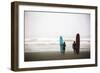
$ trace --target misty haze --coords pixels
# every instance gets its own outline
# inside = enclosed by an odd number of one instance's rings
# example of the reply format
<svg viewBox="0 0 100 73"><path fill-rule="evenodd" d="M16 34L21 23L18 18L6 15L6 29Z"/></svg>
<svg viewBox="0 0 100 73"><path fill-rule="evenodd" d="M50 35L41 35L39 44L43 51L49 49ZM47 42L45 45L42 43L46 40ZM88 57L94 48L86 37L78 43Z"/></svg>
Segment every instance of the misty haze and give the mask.
<svg viewBox="0 0 100 73"><path fill-rule="evenodd" d="M90 15L88 14L69 13L57 12L39 11L26 11L24 12L25 16L25 37L24 41L25 43L24 60L27 61L34 61L51 60L55 60L72 59L83 59L90 58ZM80 52L79 54L75 54L73 48L73 42L76 41L76 34L79 33L80 35ZM62 55L60 51L60 36L62 36L63 40L63 43L64 41L66 45L65 49L65 53Z"/></svg>

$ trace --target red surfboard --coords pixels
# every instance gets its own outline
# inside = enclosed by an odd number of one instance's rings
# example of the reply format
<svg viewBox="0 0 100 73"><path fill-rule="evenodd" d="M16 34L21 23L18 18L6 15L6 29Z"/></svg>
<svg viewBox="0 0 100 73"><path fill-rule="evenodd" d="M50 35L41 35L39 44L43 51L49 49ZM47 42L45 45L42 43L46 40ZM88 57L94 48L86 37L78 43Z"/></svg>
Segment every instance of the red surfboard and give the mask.
<svg viewBox="0 0 100 73"><path fill-rule="evenodd" d="M80 35L81 34L77 33L76 38L76 53L79 54L80 50Z"/></svg>

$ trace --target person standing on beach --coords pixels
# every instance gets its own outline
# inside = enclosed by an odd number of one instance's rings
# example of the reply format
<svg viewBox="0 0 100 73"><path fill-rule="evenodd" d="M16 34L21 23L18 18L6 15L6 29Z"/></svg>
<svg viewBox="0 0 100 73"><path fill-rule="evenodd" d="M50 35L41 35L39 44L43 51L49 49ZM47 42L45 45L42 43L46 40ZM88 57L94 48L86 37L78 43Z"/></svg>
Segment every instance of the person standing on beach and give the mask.
<svg viewBox="0 0 100 73"><path fill-rule="evenodd" d="M64 41L63 46L63 54L65 54L66 44Z"/></svg>
<svg viewBox="0 0 100 73"><path fill-rule="evenodd" d="M75 54L76 52L76 44L74 40L72 47L74 51Z"/></svg>
<svg viewBox="0 0 100 73"><path fill-rule="evenodd" d="M76 52L77 56L80 52L80 34L78 32L76 35L76 41L73 42L72 47L74 51L75 54Z"/></svg>

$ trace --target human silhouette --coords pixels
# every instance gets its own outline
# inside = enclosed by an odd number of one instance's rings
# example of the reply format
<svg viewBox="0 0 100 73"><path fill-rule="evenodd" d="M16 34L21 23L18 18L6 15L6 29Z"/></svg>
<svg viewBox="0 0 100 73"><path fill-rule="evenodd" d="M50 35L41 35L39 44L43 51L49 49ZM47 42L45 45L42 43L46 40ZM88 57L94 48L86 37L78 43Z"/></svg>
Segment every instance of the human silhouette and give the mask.
<svg viewBox="0 0 100 73"><path fill-rule="evenodd" d="M77 56L80 52L80 34L78 32L76 35L76 41L74 41L72 46L74 51L75 54L76 52Z"/></svg>
<svg viewBox="0 0 100 73"><path fill-rule="evenodd" d="M74 40L72 47L74 51L75 54L76 52L76 44Z"/></svg>
<svg viewBox="0 0 100 73"><path fill-rule="evenodd" d="M65 54L66 44L64 41L63 46L63 54Z"/></svg>

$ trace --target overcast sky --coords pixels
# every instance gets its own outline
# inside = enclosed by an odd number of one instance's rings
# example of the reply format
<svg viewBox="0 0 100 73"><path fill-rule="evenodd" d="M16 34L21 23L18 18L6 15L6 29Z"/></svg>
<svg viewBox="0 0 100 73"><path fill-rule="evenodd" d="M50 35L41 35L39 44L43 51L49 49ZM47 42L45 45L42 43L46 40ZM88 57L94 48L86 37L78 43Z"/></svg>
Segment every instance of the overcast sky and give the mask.
<svg viewBox="0 0 100 73"><path fill-rule="evenodd" d="M88 14L83 14L67 13L61 13L57 12L59 13L49 12L42 12L30 11L30 12L28 11L26 12L25 13L25 39L41 38L56 38L60 36L60 35L67 38L71 37L75 37L76 35L76 33L80 33L81 38L84 37L85 37L89 38L90 36L90 15Z"/></svg>

